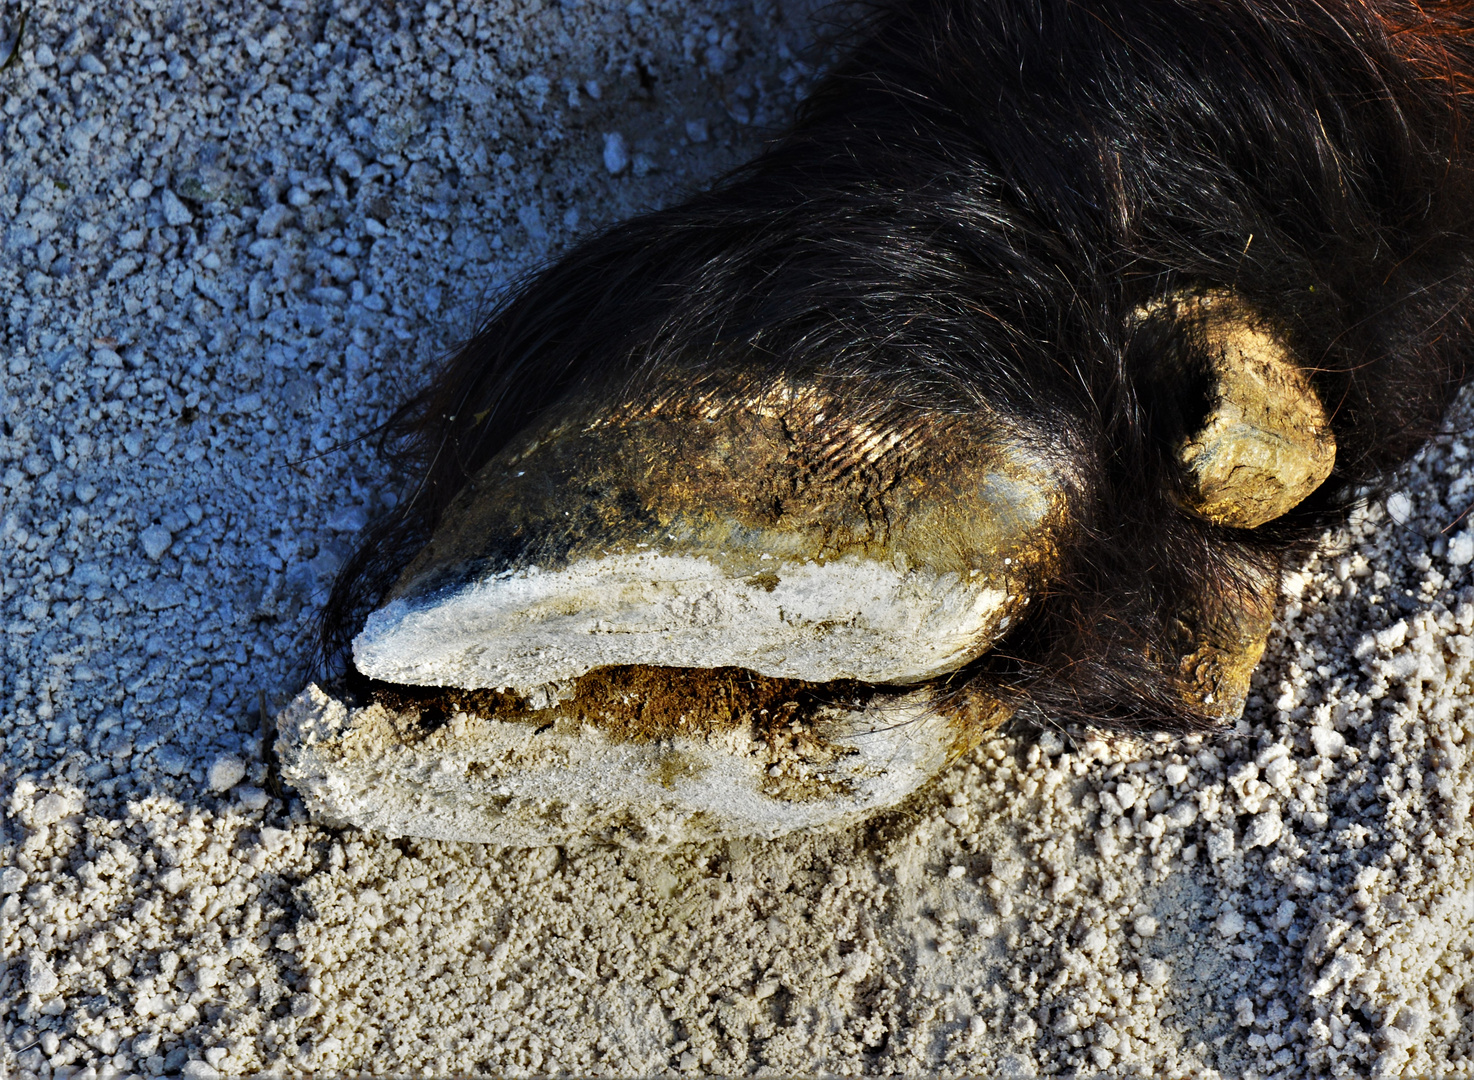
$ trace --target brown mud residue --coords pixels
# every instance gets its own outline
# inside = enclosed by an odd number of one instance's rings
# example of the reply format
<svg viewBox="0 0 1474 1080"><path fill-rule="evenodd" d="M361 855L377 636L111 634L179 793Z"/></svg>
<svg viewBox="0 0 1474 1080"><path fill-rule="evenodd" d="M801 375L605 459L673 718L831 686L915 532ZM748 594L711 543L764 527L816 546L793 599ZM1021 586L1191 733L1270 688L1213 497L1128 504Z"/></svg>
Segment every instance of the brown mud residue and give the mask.
<svg viewBox="0 0 1474 1080"><path fill-rule="evenodd" d="M644 742L680 735L702 737L745 727L759 740L773 744L812 724L823 709L859 710L885 689L850 680L821 683L766 677L738 667L695 669L624 665L597 669L577 679L563 699L545 708L534 709L519 695L497 691L371 683L368 698L395 714L417 713L419 732L426 737L455 715L464 714L488 720L546 725L574 722L596 728L615 741Z"/></svg>

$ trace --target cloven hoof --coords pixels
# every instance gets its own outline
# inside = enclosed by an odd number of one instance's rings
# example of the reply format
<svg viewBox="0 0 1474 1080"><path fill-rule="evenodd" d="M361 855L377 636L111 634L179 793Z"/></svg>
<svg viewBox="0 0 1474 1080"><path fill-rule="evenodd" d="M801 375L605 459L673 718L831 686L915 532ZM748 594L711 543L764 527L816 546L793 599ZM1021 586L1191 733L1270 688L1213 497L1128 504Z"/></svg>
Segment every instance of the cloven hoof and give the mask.
<svg viewBox="0 0 1474 1080"><path fill-rule="evenodd" d="M1462 5L1360 4L1163 3L901 0L872 11L783 140L711 190L583 241L511 295L386 431L413 483L396 509L370 529L327 604L320 654L333 678L305 690L279 718L284 771L322 817L398 833L514 844L563 843L581 837L651 845L845 823L895 804L1008 719L1132 732L1207 732L1240 715L1272 623L1282 567L1435 430L1474 353L1474 168L1463 132L1474 119L1474 27Z"/></svg>

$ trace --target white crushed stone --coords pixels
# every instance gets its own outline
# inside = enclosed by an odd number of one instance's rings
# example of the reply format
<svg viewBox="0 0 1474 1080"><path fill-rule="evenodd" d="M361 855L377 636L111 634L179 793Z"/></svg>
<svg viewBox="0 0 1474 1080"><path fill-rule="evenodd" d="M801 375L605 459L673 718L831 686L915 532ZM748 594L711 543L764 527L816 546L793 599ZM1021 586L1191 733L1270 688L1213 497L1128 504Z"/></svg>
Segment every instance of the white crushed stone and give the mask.
<svg viewBox="0 0 1474 1080"><path fill-rule="evenodd" d="M220 755L208 765L206 780L208 786L212 792L225 792L244 779L247 769L245 762L233 755Z"/></svg>
<svg viewBox="0 0 1474 1080"><path fill-rule="evenodd" d="M294 658L347 538L330 523L352 506L370 518L401 492L359 441L502 286L571 239L748 157L806 78L794 25L772 6L659 0L359 6L280 13L256 4L82 3L34 7L0 107L0 288L11 300L0 336L0 539L4 755L0 755L0 1074L17 1077L454 1072L1091 1073L1234 1076L1451 1075L1474 1066L1474 831L1470 818L1474 604L1466 511L1474 496L1466 438L1446 436L1398 477L1393 511L1374 503L1297 573L1243 722L1216 740L1109 742L1081 731L990 740L898 812L841 833L687 847L665 856L594 847L503 849L323 829L271 794L259 725L306 681ZM211 791L210 766L225 754L247 768L229 792ZM606 133L627 140L628 171L611 178L604 159ZM173 538L154 561L143 535L157 525Z"/></svg>

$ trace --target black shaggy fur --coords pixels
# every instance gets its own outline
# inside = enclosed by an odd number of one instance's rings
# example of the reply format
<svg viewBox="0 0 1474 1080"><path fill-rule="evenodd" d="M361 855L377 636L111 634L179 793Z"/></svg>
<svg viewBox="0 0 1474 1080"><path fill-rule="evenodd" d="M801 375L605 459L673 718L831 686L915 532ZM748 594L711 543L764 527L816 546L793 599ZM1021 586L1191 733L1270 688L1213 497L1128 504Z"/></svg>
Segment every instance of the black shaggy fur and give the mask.
<svg viewBox="0 0 1474 1080"><path fill-rule="evenodd" d="M950 685L973 675L1058 719L1181 730L1205 723L1169 689L1157 657L1168 656L1173 613L1247 563L1271 567L1342 512L1363 486L1412 454L1435 428L1468 371L1474 274L1474 163L1468 143L1474 107L1474 3L1370 0L906 0L876 9L856 32L849 58L821 82L786 138L708 193L609 229L526 283L392 421L386 447L424 478L416 494L372 531L334 588L322 630L324 656L339 655L372 605L433 528L455 491L518 430L574 391L681 368L703 378L741 369L850 373L857 394L952 403L960 411L978 400L1072 433L1085 472L1064 571L1021 628ZM1332 480L1292 514L1251 532L1215 528L1176 509L1168 447L1195 390L1153 376L1161 343L1133 329L1133 308L1181 289L1231 287L1283 328L1332 416L1339 452Z"/></svg>

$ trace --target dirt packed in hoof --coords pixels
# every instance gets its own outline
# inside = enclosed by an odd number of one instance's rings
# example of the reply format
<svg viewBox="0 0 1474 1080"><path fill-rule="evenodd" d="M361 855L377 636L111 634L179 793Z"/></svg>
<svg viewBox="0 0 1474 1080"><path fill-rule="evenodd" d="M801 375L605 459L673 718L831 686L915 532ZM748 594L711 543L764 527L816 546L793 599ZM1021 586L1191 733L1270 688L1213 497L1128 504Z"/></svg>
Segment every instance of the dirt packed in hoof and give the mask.
<svg viewBox="0 0 1474 1080"><path fill-rule="evenodd" d="M1210 1077L1458 1076L1474 1069L1474 680L1473 444L1467 399L1431 446L1291 575L1242 720L1214 738L1105 741L1089 730L1009 730L983 741L899 809L856 827L765 842L702 843L658 855L599 845L503 849L322 827L291 794L270 792L261 725L312 677L300 662L326 589L361 527L414 492L373 458L372 433L505 288L588 232L701 185L752 156L789 116L814 74L802 5L718 0L437 0L421 5L115 4L31 4L0 109L0 292L12 301L1 332L0 527L4 662L0 666L0 1074L20 1080L268 1075L1144 1075ZM599 675L609 725L723 724L740 709L810 706L790 689L715 683L702 709L607 704L642 687L630 672ZM0 43L16 33L14 5L0 13Z"/></svg>
<svg viewBox="0 0 1474 1080"><path fill-rule="evenodd" d="M874 686L851 682L815 684L798 680L769 678L738 668L682 669L641 666L617 666L597 670L569 683L539 689L535 703L518 695L493 691L372 684L367 698L395 712L417 711L422 728L432 730L457 711L491 720L545 724L566 719L596 727L612 740L641 742L681 734L694 736L750 727L755 737L769 742L810 725L821 709L861 709L878 692Z"/></svg>

